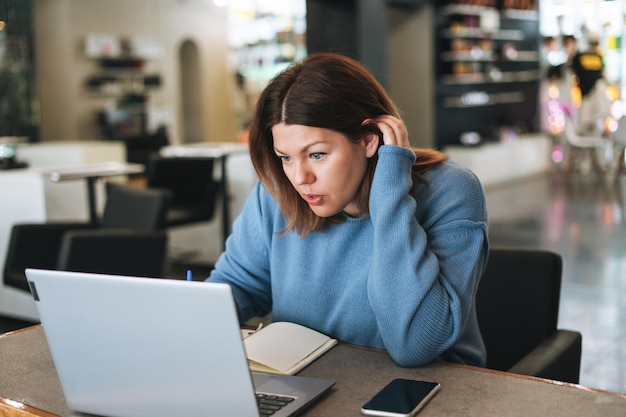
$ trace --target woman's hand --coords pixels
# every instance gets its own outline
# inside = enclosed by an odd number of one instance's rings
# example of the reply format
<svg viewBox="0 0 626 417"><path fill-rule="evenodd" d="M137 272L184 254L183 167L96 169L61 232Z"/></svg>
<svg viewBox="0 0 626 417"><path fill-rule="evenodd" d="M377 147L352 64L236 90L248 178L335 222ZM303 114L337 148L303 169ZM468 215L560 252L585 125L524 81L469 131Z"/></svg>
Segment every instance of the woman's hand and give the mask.
<svg viewBox="0 0 626 417"><path fill-rule="evenodd" d="M371 120L380 130L383 135L383 143L386 145L393 145L407 148L411 148L408 136L408 132L404 123L401 119L395 117L390 115L382 115Z"/></svg>

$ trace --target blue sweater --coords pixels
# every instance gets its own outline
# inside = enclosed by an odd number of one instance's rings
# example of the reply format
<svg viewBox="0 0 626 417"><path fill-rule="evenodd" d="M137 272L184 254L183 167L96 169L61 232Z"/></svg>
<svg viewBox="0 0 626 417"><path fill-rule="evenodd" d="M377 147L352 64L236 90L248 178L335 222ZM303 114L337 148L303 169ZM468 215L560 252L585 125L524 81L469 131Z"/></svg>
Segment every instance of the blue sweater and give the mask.
<svg viewBox="0 0 626 417"><path fill-rule="evenodd" d="M411 150L395 146L382 146L371 190L369 217L348 218L345 223L328 225L323 231L310 233L302 239L297 233L280 234L287 224L271 195L258 183L233 226L233 232L208 281L229 283L233 290L242 322L272 312L273 321L291 321L310 327L347 343L387 350L395 362L403 366L420 366L437 358L484 367L486 355L476 318L474 300L479 280L485 266L488 252L486 202L483 190L477 178L467 169L451 161L444 162L426 172L427 183L420 182L414 196L409 195L411 184L411 167L415 157Z"/></svg>

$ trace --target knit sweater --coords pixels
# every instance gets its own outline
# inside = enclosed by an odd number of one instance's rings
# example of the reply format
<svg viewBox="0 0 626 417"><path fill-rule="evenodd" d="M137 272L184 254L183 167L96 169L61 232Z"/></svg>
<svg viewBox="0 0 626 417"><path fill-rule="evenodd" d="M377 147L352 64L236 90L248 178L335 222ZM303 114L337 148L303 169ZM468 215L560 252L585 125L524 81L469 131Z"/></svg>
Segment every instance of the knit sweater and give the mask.
<svg viewBox="0 0 626 417"><path fill-rule="evenodd" d="M347 217L344 223L327 225L323 231L313 232L302 238L295 232L284 234L285 220L274 200L264 187L258 183L248 198L242 212L233 224L233 232L207 281L231 284L242 322L272 312L273 321L291 321L307 326L347 343L387 350L395 362L402 366L420 366L437 358L484 367L486 355L477 322L474 301L478 284L485 267L488 251L486 202L482 187L473 173L450 160L431 168L425 174L426 182L420 182L415 193L411 195L411 167L416 157L409 149L393 146L381 146L370 196L370 215L357 218Z"/></svg>

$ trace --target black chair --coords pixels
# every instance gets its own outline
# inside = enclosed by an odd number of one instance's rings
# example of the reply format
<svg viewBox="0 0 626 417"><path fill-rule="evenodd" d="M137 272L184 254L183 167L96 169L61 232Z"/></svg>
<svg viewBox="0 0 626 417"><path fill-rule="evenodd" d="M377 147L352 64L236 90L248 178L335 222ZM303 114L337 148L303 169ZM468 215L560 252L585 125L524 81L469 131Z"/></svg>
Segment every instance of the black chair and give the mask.
<svg viewBox="0 0 626 417"><path fill-rule="evenodd" d="M137 163L147 165L151 158L157 156L160 150L164 147L169 145L169 139L165 128L161 127L153 134L145 134L137 136L124 137L123 140L126 149L127 161L133 163Z"/></svg>
<svg viewBox="0 0 626 417"><path fill-rule="evenodd" d="M220 182L215 179L214 172L214 166L215 158L203 157L155 157L150 160L147 167L147 184L149 188L160 188L170 190L172 197L166 217L166 226L170 227L208 221L212 220L215 213L216 201L221 190Z"/></svg>
<svg viewBox="0 0 626 417"><path fill-rule="evenodd" d="M163 229L166 210L171 197L169 191L147 189L108 182L106 201L101 221L97 225L75 222L32 224L15 224L12 229L6 257L3 279L5 285L24 290L29 291L24 271L28 267L34 268L159 277L163 275L167 246L167 235Z"/></svg>
<svg viewBox="0 0 626 417"><path fill-rule="evenodd" d="M479 326L487 349L487 368L573 383L579 382L582 347L582 336L580 332L557 328L562 272L562 259L560 255L546 250L499 248L491 248L487 267L479 286L476 301Z"/></svg>

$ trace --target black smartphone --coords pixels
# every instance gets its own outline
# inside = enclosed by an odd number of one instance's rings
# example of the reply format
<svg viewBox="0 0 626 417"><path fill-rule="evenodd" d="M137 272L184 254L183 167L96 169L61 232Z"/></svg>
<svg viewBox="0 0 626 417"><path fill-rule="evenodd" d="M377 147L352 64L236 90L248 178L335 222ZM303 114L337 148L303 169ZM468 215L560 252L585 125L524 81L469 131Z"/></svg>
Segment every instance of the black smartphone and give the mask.
<svg viewBox="0 0 626 417"><path fill-rule="evenodd" d="M419 411L440 389L440 384L435 382L403 379L394 379L376 394L362 407L361 412L363 415L387 417L411 417L416 415Z"/></svg>

